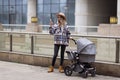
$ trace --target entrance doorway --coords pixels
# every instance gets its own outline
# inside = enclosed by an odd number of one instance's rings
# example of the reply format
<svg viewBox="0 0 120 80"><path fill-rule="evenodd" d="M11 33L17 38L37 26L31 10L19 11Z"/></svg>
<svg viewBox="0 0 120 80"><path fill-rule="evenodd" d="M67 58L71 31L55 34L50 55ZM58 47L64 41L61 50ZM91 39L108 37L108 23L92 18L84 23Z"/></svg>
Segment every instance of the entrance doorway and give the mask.
<svg viewBox="0 0 120 80"><path fill-rule="evenodd" d="M9 27L11 30L12 32L14 28L14 24L16 24L16 18L15 14L9 14L9 24L13 24L11 25L9 25Z"/></svg>
<svg viewBox="0 0 120 80"><path fill-rule="evenodd" d="M16 22L16 18L15 14L9 14L9 24L15 24Z"/></svg>

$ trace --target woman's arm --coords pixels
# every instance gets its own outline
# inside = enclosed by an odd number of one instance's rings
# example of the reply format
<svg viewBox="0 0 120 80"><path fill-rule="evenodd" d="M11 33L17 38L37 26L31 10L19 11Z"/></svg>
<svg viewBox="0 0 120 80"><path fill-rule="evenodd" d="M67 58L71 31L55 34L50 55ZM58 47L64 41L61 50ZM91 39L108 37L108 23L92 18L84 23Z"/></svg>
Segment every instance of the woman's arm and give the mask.
<svg viewBox="0 0 120 80"><path fill-rule="evenodd" d="M57 29L57 25L56 24L54 25L49 27L49 32L51 35L55 34L55 32Z"/></svg>
<svg viewBox="0 0 120 80"><path fill-rule="evenodd" d="M50 18L50 22L49 25L50 23L49 32L50 34L54 34L54 29L52 20Z"/></svg>
<svg viewBox="0 0 120 80"><path fill-rule="evenodd" d="M69 40L71 34L69 29L67 25L67 36Z"/></svg>

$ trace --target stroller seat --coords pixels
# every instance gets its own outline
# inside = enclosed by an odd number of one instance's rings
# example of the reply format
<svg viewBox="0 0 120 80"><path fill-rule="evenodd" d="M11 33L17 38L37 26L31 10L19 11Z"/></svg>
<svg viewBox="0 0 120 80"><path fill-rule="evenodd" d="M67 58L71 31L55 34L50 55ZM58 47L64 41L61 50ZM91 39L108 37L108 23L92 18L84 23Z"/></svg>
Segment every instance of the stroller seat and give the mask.
<svg viewBox="0 0 120 80"><path fill-rule="evenodd" d="M68 59L71 60L75 60L78 55L77 50L73 50L71 51L66 51L67 55L68 55Z"/></svg>

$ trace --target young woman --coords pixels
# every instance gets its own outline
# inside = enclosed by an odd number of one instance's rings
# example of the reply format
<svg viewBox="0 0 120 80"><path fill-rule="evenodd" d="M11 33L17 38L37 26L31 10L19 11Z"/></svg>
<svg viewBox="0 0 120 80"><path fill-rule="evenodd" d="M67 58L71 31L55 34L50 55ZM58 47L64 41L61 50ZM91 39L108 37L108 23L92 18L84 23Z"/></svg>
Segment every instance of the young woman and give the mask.
<svg viewBox="0 0 120 80"><path fill-rule="evenodd" d="M57 17L58 23L55 25L54 26L52 21L50 21L50 25L49 32L50 34L54 35L54 53L52 61L52 64L49 69L48 72L49 73L54 71L54 67L56 60L56 59L58 55L59 48L61 47L61 53L60 58L61 56L60 61L59 72L63 73L64 72L63 67L64 58L64 54L66 47L67 46L69 41L70 33L68 29L68 28L65 15L63 14L65 13L61 13L61 12L57 14Z"/></svg>

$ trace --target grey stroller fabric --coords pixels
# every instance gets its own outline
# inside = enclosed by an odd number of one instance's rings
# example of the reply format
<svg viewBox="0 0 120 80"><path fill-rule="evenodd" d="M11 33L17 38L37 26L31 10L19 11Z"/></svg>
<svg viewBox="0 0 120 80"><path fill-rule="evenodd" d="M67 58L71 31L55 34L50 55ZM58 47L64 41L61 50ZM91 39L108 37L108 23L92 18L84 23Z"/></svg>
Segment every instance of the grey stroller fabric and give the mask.
<svg viewBox="0 0 120 80"><path fill-rule="evenodd" d="M76 41L77 45L77 53L82 54L95 55L96 53L96 48L94 44L94 43L89 40L85 38L81 38Z"/></svg>
<svg viewBox="0 0 120 80"><path fill-rule="evenodd" d="M67 76L71 76L72 72L72 71L77 72L81 74L82 74L82 75L85 79L88 75L88 73L92 74L90 75L94 77L96 72L96 68L91 64L94 62L95 62L96 48L94 44L94 43L89 40L85 38L81 38L77 40L72 39L75 43L77 46L77 50L73 51L66 51L67 55L68 55L68 59L71 60L72 64L70 64L70 65L65 67L64 71Z"/></svg>

